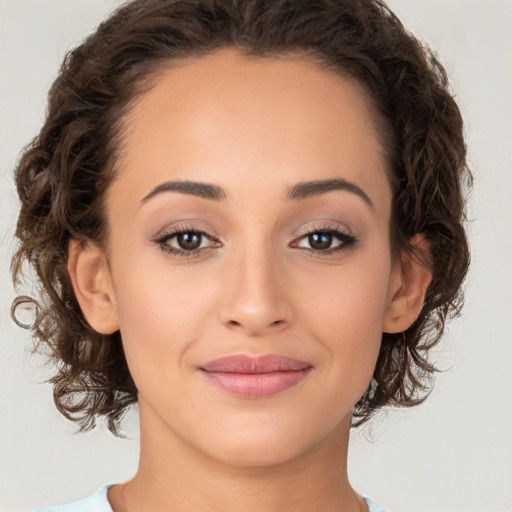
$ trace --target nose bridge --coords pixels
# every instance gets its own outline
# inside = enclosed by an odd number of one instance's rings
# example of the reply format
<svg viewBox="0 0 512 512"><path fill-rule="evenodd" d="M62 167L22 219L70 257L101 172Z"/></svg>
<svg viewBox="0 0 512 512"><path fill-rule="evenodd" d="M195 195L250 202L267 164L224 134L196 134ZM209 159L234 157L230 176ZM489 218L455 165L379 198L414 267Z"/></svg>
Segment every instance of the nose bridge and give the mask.
<svg viewBox="0 0 512 512"><path fill-rule="evenodd" d="M271 241L262 234L257 236L253 233L249 240L249 236L233 250L230 269L221 312L222 321L229 327L243 330L248 334L254 336L276 331L287 325L290 319L290 308L283 292L283 276L280 272L277 254L273 249Z"/></svg>

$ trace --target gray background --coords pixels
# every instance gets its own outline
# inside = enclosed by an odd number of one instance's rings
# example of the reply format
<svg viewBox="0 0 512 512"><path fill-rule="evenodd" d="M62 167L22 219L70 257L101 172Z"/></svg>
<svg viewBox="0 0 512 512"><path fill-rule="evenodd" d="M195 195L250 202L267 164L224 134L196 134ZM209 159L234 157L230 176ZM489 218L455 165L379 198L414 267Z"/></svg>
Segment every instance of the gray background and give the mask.
<svg viewBox="0 0 512 512"><path fill-rule="evenodd" d="M437 354L439 364L448 371L438 375L436 389L427 402L417 409L382 414L369 426L354 434L349 465L354 486L392 512L495 512L512 510L512 344L511 335L512 281L510 267L512 260L512 209L509 197L512 190L512 103L509 96L512 89L512 1L505 0L390 0L389 4L415 34L435 48L448 71L465 117L470 163L476 178L470 206L470 231L473 265L467 285L467 299L463 317L452 323ZM29 335L11 323L8 310L14 296L8 271L17 206L11 174L19 152L40 127L44 113L46 93L65 51L87 34L118 2L111 0L0 0L0 299L0 511L13 512L71 500L89 494L101 485L127 479L136 469L138 452L136 414L129 416L126 429L132 440L118 440L109 435L103 426L86 435L72 435L73 428L55 412L49 385L40 383L49 375L39 358L28 357Z"/></svg>

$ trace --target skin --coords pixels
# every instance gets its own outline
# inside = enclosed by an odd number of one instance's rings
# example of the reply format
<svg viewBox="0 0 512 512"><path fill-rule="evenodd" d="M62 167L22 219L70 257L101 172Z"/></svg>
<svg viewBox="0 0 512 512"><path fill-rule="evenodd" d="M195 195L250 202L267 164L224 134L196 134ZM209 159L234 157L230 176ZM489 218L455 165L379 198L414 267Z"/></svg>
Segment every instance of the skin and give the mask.
<svg viewBox="0 0 512 512"><path fill-rule="evenodd" d="M346 467L351 411L371 380L383 332L401 332L418 316L431 274L407 254L394 260L391 255L389 232L392 196L386 173L386 163L368 102L357 84L301 58L249 59L229 49L161 71L150 90L133 105L125 120L125 132L117 176L106 195L110 236L106 252L93 244L70 243L69 269L77 297L89 324L104 334L120 329L130 370L138 389L141 427L141 456L138 472L132 480L109 490L109 499L116 512L135 510L212 511L366 511L364 501L350 486ZM231 396L208 382L197 368L211 360L235 353L255 355L278 354L309 362L314 368L300 384L268 398L246 399ZM160 240L176 227L207 232L214 243L203 237L200 251L186 258L167 253ZM301 182L342 179L359 188L333 190L302 199L288 199L289 190ZM224 199L215 200L157 187L170 181L200 182L222 187ZM312 248L308 233L337 229L347 234L328 243L343 250L327 254L325 249ZM418 236L411 242L426 252L425 242ZM176 236L164 242L179 249Z"/></svg>

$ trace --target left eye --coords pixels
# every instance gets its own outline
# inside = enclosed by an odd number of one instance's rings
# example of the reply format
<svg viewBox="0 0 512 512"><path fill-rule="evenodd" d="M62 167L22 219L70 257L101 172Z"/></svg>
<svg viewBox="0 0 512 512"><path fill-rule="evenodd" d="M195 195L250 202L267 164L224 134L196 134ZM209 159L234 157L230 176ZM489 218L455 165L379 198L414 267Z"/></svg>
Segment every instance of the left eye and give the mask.
<svg viewBox="0 0 512 512"><path fill-rule="evenodd" d="M336 231L316 231L318 232L311 233L300 238L296 245L298 247L318 251L326 251L340 249L346 245L350 245L353 241L352 237L344 233Z"/></svg>
<svg viewBox="0 0 512 512"><path fill-rule="evenodd" d="M179 248L185 250L197 250L203 246L203 242L206 238L203 234L195 232L178 233L173 237L170 240L174 239Z"/></svg>

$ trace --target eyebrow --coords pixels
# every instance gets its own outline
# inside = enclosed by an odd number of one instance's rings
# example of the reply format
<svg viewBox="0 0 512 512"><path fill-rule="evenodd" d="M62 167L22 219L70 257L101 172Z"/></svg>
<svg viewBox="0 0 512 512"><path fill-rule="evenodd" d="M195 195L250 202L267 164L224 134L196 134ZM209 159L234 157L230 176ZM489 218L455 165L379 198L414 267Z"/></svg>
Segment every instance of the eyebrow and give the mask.
<svg viewBox="0 0 512 512"><path fill-rule="evenodd" d="M342 178L335 178L333 179L312 181L299 183L290 189L287 196L289 200L300 200L321 195L332 191L336 191L340 190L352 193L362 198L367 205L374 209L374 204L366 193L357 185Z"/></svg>
<svg viewBox="0 0 512 512"><path fill-rule="evenodd" d="M335 179L320 180L298 183L289 190L286 199L296 201L318 196L333 191L338 191L340 190L350 192L362 198L367 205L374 209L373 203L365 192L358 186L342 178L333 178ZM205 183L189 181L169 181L159 185L149 192L140 202L145 203L155 196L165 192L171 191L206 199L210 200L219 201L225 200L227 196L225 191L220 187L216 185Z"/></svg>
<svg viewBox="0 0 512 512"><path fill-rule="evenodd" d="M215 185L197 182L187 181L171 181L158 185L141 200L141 204L146 202L155 196L164 192L173 191L206 199L218 201L226 199L226 194L222 188Z"/></svg>

